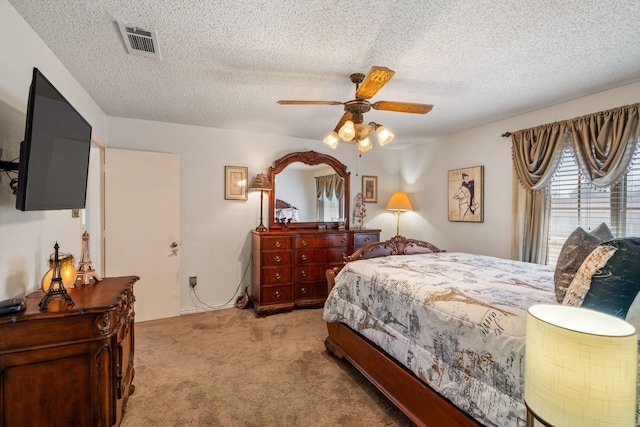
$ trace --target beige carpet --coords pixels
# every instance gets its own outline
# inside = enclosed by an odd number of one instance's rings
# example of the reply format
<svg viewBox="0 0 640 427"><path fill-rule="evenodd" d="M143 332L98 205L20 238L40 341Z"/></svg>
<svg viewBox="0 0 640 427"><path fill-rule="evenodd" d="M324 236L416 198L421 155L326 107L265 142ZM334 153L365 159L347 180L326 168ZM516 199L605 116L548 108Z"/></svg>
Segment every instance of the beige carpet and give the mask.
<svg viewBox="0 0 640 427"><path fill-rule="evenodd" d="M257 319L251 310L227 309L153 321L135 324L135 393L130 396L122 427L155 426L364 426L412 426L411 422L349 364L328 354L325 349L326 326L322 319L322 309L298 310Z"/></svg>

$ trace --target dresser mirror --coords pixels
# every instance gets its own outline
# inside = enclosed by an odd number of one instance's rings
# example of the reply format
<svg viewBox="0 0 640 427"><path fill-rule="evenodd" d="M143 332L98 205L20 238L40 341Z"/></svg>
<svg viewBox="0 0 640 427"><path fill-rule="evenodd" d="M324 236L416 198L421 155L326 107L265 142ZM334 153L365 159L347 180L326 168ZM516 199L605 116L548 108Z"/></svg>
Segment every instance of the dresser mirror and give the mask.
<svg viewBox="0 0 640 427"><path fill-rule="evenodd" d="M350 174L347 170L346 166L331 156L311 151L290 153L275 161L268 174L274 190L269 193L269 227L277 229L288 228L315 228L319 226L325 226L329 228L337 228L342 221L348 229L350 190Z"/></svg>

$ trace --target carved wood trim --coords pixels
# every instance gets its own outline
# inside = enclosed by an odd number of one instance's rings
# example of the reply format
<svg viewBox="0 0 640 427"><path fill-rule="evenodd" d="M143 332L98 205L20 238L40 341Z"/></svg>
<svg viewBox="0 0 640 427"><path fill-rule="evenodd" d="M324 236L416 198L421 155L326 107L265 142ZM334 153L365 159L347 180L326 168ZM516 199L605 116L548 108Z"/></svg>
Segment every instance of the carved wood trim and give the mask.
<svg viewBox="0 0 640 427"><path fill-rule="evenodd" d="M372 258L391 255L398 255L421 254L445 252L429 242L407 238L402 236L396 236L383 242L375 242L362 247L349 256L345 257L346 262L362 259Z"/></svg>

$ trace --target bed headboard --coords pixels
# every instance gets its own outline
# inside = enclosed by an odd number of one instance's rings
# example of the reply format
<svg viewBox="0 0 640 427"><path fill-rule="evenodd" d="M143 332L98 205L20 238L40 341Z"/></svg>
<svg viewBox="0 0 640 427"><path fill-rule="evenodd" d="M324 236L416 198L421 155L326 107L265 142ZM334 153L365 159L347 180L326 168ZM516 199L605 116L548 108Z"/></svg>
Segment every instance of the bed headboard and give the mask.
<svg viewBox="0 0 640 427"><path fill-rule="evenodd" d="M359 259L365 259L391 255L400 255L421 254L446 252L427 242L408 238L401 236L396 236L383 242L375 242L367 245L359 249L351 255L345 257L345 261L349 262Z"/></svg>

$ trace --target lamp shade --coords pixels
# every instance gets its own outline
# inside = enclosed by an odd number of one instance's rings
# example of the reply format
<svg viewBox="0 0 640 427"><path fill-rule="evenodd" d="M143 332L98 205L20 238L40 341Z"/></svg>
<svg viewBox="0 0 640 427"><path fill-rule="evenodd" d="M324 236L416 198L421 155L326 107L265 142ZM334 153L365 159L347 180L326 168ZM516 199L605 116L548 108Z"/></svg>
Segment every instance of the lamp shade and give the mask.
<svg viewBox="0 0 640 427"><path fill-rule="evenodd" d="M272 191L272 184L271 184L267 175L263 173L259 173L254 179L250 187L251 190L257 190Z"/></svg>
<svg viewBox="0 0 640 427"><path fill-rule="evenodd" d="M386 207L387 210L400 211L412 211L413 208L406 192L395 192L392 196L388 203Z"/></svg>
<svg viewBox="0 0 640 427"><path fill-rule="evenodd" d="M525 404L534 417L552 426L600 427L607 426L633 426L635 422L637 368L637 334L633 326L619 318L603 313L583 308L559 305L538 304L530 307L527 314L524 395Z"/></svg>

